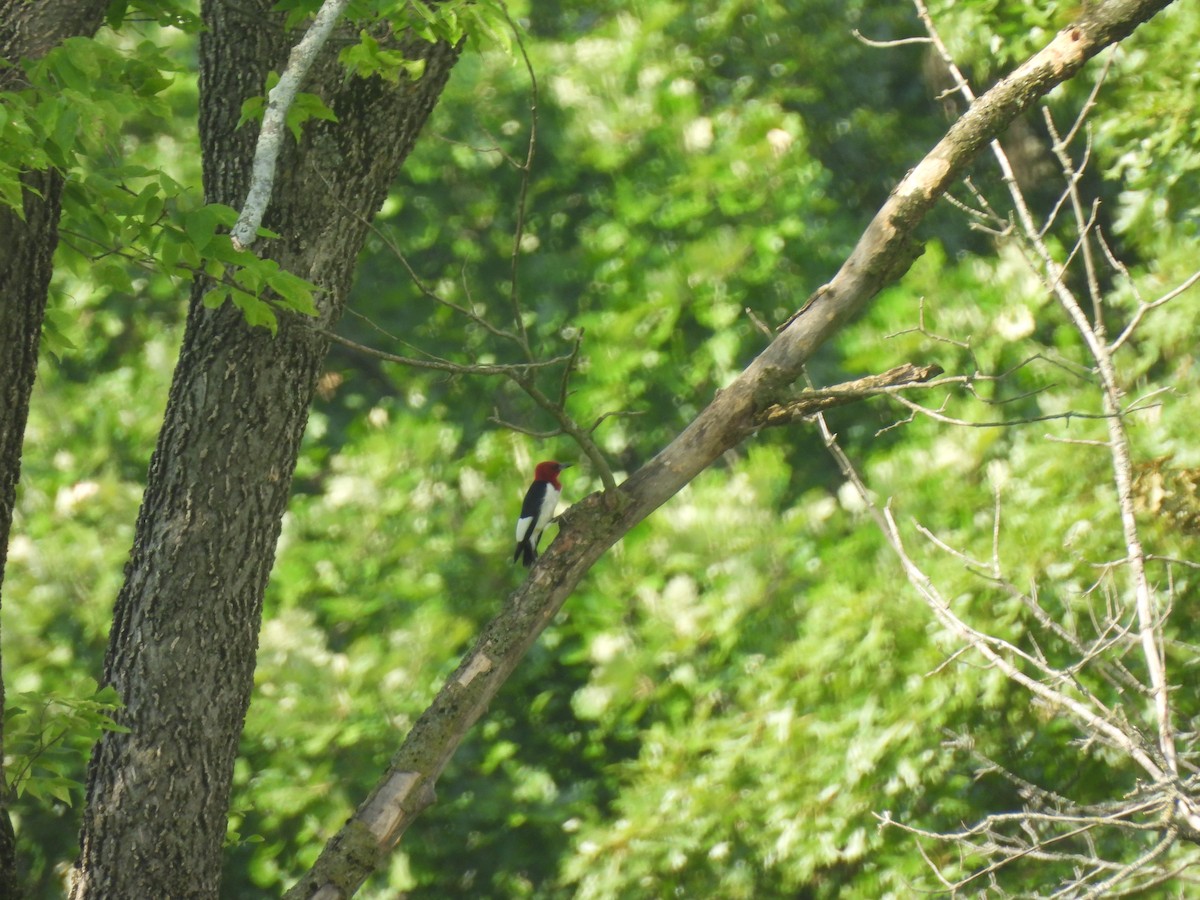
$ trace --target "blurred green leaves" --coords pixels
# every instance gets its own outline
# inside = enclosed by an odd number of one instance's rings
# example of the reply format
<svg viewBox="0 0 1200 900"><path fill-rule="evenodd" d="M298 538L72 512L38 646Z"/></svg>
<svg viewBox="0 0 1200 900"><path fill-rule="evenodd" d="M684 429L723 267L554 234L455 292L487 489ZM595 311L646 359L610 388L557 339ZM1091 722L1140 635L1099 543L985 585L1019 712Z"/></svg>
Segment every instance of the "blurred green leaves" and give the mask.
<svg viewBox="0 0 1200 900"><path fill-rule="evenodd" d="M1092 798L1138 789L1133 771L992 671L971 664L904 583L891 554L807 427L757 434L627 536L592 572L450 764L434 807L406 836L403 850L363 897L906 896L934 885L910 834L880 826L882 816L927 829L955 829L990 810L1020 808L1021 792L979 761L991 758L1031 781ZM539 79L537 140L517 258L516 295L536 352L549 357L585 334L567 407L584 424L613 411L596 433L618 472L629 473L673 435L764 345L766 334L831 275L888 189L946 127L921 50L865 48L850 29L877 40L914 36L918 25L904 4L722 2L709 9L659 0L640 4L530 4L522 33ZM224 234L234 210L199 203L189 38L173 33L46 59L37 90L6 96L0 111L0 195L12 204L20 167L55 163L67 169L66 220L48 329L63 359L44 362L32 414L5 595L5 663L21 729L47 708L72 734L20 800L18 825L42 896L58 895L52 868L75 854L61 805L30 802L69 794L105 712L50 698L93 698L95 677L178 342L184 279L202 273L217 285L207 303L236 302L251 322L270 328L281 307L312 313L311 284L233 250ZM534 462L576 454L567 443L499 432L490 416L545 429L541 413L503 385L387 367L335 347L307 433L268 595L255 692L238 763L225 881L229 894L279 894L356 805L468 643L524 573L509 565L512 522ZM830 415L831 426L895 516L914 552L961 615L1031 652L1065 653L1035 633L1023 601L923 538L919 525L971 558L999 561L1012 585L1033 591L1055 620L1082 628L1124 589L1105 566L1124 555L1105 455L1098 397L1083 349L1021 257L950 210L927 226L925 255L810 365L822 385L911 361L975 380L910 395L952 426L882 398ZM533 97L522 63L493 43L463 60L380 218L391 242L440 295L510 329L514 242ZM1086 188L1101 201L1096 222L1127 268L1106 278L1110 335L1196 267L1192 79L1197 13L1178 4L1116 54L1092 121ZM1137 454L1171 474L1198 467L1195 343L1200 305L1190 292L1151 312L1118 356L1129 398L1151 398L1128 419ZM404 343L452 360L506 359L513 348L424 294L378 235L364 256L344 333L389 351ZM980 85L998 77L1072 13L1064 6L972 1L933 8L947 40ZM1193 537L1147 509L1142 521L1179 610L1195 593ZM1187 616L1172 619L1168 655L1185 674L1198 636ZM1102 66L1051 98L1060 126L1072 120ZM1018 172L1048 212L1061 190L1060 177L1032 163ZM469 34L476 11L507 34L496 4L441 4ZM354 64L398 77L403 65L361 43L348 46ZM1034 894L1050 877L1032 861L1016 872L1015 890ZM593 472L570 469L564 504L598 488ZM980 863L927 843L924 852L964 874ZM8 748L19 772L45 729ZM982 162L972 177L989 198L999 190ZM1076 237L1064 219L1047 239L1068 249ZM1080 680L1103 697L1112 687L1083 673ZM1185 724L1197 705L1177 691ZM290 3L300 22L317 4Z"/></svg>
<svg viewBox="0 0 1200 900"><path fill-rule="evenodd" d="M122 706L116 690L110 686L98 689L89 697L59 696L52 692L28 692L5 696L4 729L6 751L18 764L6 767L7 788L17 799L26 794L40 802L56 801L73 806L73 798L82 795L83 783L77 777L83 770L93 744L106 731L126 731L111 718Z"/></svg>

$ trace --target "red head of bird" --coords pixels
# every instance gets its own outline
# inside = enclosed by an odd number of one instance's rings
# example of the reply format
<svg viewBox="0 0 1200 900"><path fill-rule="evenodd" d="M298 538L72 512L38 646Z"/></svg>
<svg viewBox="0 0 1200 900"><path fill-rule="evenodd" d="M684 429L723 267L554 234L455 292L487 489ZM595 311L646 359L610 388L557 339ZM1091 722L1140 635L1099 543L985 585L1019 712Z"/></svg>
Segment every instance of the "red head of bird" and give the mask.
<svg viewBox="0 0 1200 900"><path fill-rule="evenodd" d="M561 491L561 485L559 482L558 477L562 470L571 467L571 464L563 464L556 461L545 461L537 464L535 468L534 481L543 481L552 484Z"/></svg>

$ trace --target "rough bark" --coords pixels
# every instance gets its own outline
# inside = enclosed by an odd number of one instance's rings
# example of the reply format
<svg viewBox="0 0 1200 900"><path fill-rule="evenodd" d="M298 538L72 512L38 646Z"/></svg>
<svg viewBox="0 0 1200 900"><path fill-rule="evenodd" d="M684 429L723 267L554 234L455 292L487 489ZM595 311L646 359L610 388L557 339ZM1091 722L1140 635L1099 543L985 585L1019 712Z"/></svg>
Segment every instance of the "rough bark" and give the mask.
<svg viewBox="0 0 1200 900"><path fill-rule="evenodd" d="M1109 0L1089 6L1079 21L1060 32L1050 44L980 98L894 190L833 280L819 289L765 351L670 444L618 488L617 496L591 495L560 517L561 531L522 586L514 592L413 727L369 797L327 845L311 871L287 894L288 900L335 900L352 896L400 840L407 827L433 801L435 783L465 735L592 565L621 537L728 450L762 426L764 413L787 400L786 393L813 352L889 283L902 276L922 249L913 233L933 205L986 144L1041 96L1079 71L1086 61L1170 4L1170 0Z"/></svg>
<svg viewBox="0 0 1200 900"><path fill-rule="evenodd" d="M0 0L0 58L10 62L23 58L38 59L69 37L93 34L103 22L103 15L109 3L104 0L15 0ZM8 85L19 78L19 69L6 75Z"/></svg>
<svg viewBox="0 0 1200 900"><path fill-rule="evenodd" d="M304 426L328 342L305 320L283 316L277 336L249 327L233 308L204 309L202 283L193 290L187 326L144 496L125 584L117 598L104 675L126 702L120 720L131 732L105 736L92 758L73 898L149 897L216 898L233 765L251 691L263 598ZM314 66L304 90L321 94L339 120L308 127L299 147L289 141L264 225L283 236L263 247L265 254L321 287L319 323L329 325L340 315L367 226L439 95L459 52L454 46L416 42L405 49L427 59L424 77L416 83L346 78L329 47ZM240 207L245 195L255 138L254 128L235 128L244 99L263 90L268 69L281 69L298 34L282 31L282 18L261 2L203 4L200 125L206 193L210 200Z"/></svg>
<svg viewBox="0 0 1200 900"><path fill-rule="evenodd" d="M31 392L36 375L40 336L44 318L61 208L62 177L56 171L27 172L20 216L8 208L0 208L0 594L1 598ZM93 33L100 25L105 2L50 2L30 3L25 0L0 0L0 59L15 66L0 71L0 89L20 88L19 60L40 57L67 37ZM16 866L15 839L8 811L8 797L5 785L3 716L5 693L0 677L0 897L16 899L22 894Z"/></svg>

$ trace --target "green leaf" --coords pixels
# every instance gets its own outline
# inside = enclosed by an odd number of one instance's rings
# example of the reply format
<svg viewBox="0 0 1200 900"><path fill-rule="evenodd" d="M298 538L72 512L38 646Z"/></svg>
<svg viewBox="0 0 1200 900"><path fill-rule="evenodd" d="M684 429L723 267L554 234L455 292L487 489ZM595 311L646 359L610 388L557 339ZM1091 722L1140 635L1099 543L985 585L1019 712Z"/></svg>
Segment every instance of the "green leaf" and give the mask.
<svg viewBox="0 0 1200 900"><path fill-rule="evenodd" d="M225 285L217 285L204 294L202 301L205 308L212 309L217 309L230 297L231 289Z"/></svg>
<svg viewBox="0 0 1200 900"><path fill-rule="evenodd" d="M221 209L213 205L206 205L184 213L183 218L184 230L191 244L198 253L203 253L211 242L224 217Z"/></svg>
<svg viewBox="0 0 1200 900"><path fill-rule="evenodd" d="M128 6L126 0L112 0L106 10L105 15L105 22L108 27L115 31L120 29L124 21Z"/></svg>
<svg viewBox="0 0 1200 900"><path fill-rule="evenodd" d="M64 106L56 117L50 139L50 145L47 149L53 148L53 157L62 167L69 167L73 165L75 160L75 153L76 135L80 126L80 113L78 109L72 106Z"/></svg>
<svg viewBox="0 0 1200 900"><path fill-rule="evenodd" d="M61 360L66 353L77 349L77 345L67 336L68 320L67 314L61 310L48 308L43 319L42 334L42 346L57 359Z"/></svg>
<svg viewBox="0 0 1200 900"><path fill-rule="evenodd" d="M299 313L306 315L315 316L317 312L313 295L316 289L316 285L289 272L281 270L267 277L267 284L280 297L280 305Z"/></svg>
<svg viewBox="0 0 1200 900"><path fill-rule="evenodd" d="M160 231L157 249L157 254L159 262L165 271L174 270L180 258L184 243L184 237L182 232L175 228L164 228Z"/></svg>
<svg viewBox="0 0 1200 900"><path fill-rule="evenodd" d="M297 142L301 136L301 127L306 120L313 118L336 122L337 118L335 113L324 102L319 96L309 93L300 92L296 96L287 116L287 125Z"/></svg>
<svg viewBox="0 0 1200 900"><path fill-rule="evenodd" d="M165 208L165 200L157 184L151 184L142 189L137 198L140 206L140 216L144 223L151 225L157 223Z"/></svg>
<svg viewBox="0 0 1200 900"><path fill-rule="evenodd" d="M170 60L157 54L159 48L149 41L139 44L137 55L125 61L123 67L124 79L138 97L152 97L168 89L174 84L176 79L163 74L163 68L170 65Z"/></svg>
<svg viewBox="0 0 1200 900"><path fill-rule="evenodd" d="M247 98L242 104L239 119L235 127L239 128L244 124L250 121L254 121L261 122L266 108L266 98L261 95L256 95Z"/></svg>
<svg viewBox="0 0 1200 900"><path fill-rule="evenodd" d="M400 51L381 48L378 42L366 31L361 31L359 43L344 49L339 56L341 63L352 72L362 77L378 76L392 83L398 82L400 73L404 73L412 80L417 80L424 74L425 64L424 59L410 60Z"/></svg>
<svg viewBox="0 0 1200 900"><path fill-rule="evenodd" d="M40 800L54 799L70 805L74 794L81 790L82 784L70 775L83 771L84 761L92 745L104 731L125 730L110 717L121 705L115 690L109 687L81 697L67 696L52 692L24 692L16 696L18 707L25 714L7 718L6 748L12 760L7 770L12 781L9 786L19 797L26 793Z"/></svg>
<svg viewBox="0 0 1200 900"><path fill-rule="evenodd" d="M423 76L426 66L426 60L422 58L414 60L402 59L399 64L412 81L418 81Z"/></svg>
<svg viewBox="0 0 1200 900"><path fill-rule="evenodd" d="M239 285L253 296L258 296L267 277L266 273L261 266L248 265L237 271L235 278Z"/></svg>
<svg viewBox="0 0 1200 900"><path fill-rule="evenodd" d="M55 778L51 779L47 779L44 783L48 792L51 796L69 806L72 805L72 791L82 789L82 785L78 782L64 778Z"/></svg>
<svg viewBox="0 0 1200 900"><path fill-rule="evenodd" d="M134 290L128 267L119 259L106 258L95 265L92 270L93 276L97 283L108 286L114 290L129 294L132 294Z"/></svg>
<svg viewBox="0 0 1200 900"><path fill-rule="evenodd" d="M124 705L121 697L115 686L111 685L107 685L100 688L94 695L92 699L98 704L108 706L113 709L119 709Z"/></svg>
<svg viewBox="0 0 1200 900"><path fill-rule="evenodd" d="M234 290L231 294L234 304L242 313L247 323L253 327L263 327L269 330L273 336L277 334L278 324L277 317L268 303L246 292Z"/></svg>

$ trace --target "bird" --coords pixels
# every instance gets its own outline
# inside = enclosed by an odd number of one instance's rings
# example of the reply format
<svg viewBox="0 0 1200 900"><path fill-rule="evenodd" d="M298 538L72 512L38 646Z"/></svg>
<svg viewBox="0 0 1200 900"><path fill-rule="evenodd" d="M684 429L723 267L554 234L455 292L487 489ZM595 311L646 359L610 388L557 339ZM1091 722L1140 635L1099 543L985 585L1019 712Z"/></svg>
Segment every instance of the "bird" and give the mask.
<svg viewBox="0 0 1200 900"><path fill-rule="evenodd" d="M572 465L551 461L537 463L533 482L526 493L515 529L516 547L513 558L513 562L522 561L527 568L538 558L538 545L544 529L552 521L561 492L559 473Z"/></svg>

